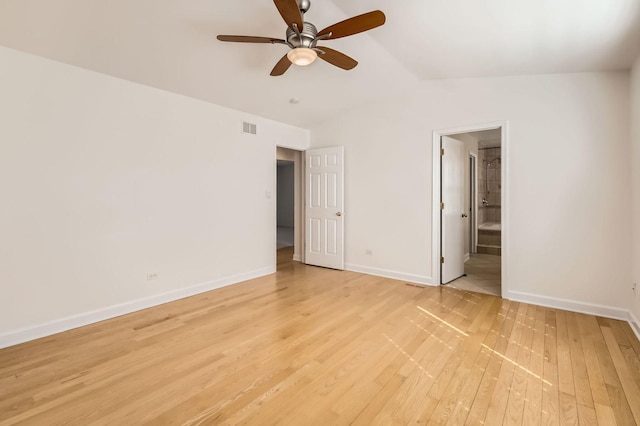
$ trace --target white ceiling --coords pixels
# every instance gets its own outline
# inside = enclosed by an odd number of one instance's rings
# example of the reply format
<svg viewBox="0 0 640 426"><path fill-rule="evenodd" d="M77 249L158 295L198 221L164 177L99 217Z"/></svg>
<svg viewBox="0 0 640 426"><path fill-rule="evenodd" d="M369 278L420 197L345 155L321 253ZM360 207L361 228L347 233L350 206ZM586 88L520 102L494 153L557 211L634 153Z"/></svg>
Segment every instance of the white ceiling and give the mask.
<svg viewBox="0 0 640 426"><path fill-rule="evenodd" d="M380 0L315 0L305 18L320 29L349 17L376 9L382 9L388 17L386 25L366 33L325 43L361 62L353 71L343 71L320 60L306 68L291 67L283 77L269 77L269 71L288 49L284 45L223 43L214 39L217 34L257 35L284 38L285 26L272 1L172 0L0 0L0 45L266 117L304 127L375 99L398 95L412 89L420 80L451 78L615 70L627 70L640 52L640 0L431 0L384 1ZM288 103L294 97L301 101L297 104Z"/></svg>

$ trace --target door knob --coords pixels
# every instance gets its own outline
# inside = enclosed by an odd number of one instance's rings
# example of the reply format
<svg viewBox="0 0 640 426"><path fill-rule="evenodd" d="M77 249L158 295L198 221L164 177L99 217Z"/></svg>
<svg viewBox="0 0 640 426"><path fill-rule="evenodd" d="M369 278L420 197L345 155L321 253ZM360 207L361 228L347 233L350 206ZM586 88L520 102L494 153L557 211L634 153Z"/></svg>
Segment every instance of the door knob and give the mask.
<svg viewBox="0 0 640 426"><path fill-rule="evenodd" d="M337 212L336 215L337 216L339 217L343 215L342 214L341 212Z"/></svg>

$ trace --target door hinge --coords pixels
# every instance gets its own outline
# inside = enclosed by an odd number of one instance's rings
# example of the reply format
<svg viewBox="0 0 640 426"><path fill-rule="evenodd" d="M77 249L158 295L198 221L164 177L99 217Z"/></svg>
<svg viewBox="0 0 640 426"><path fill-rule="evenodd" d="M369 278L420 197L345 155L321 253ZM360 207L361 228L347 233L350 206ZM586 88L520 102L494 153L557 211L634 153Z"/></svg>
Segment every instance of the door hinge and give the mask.
<svg viewBox="0 0 640 426"><path fill-rule="evenodd" d="M445 151L444 148L441 148L441 156L444 156L445 155Z"/></svg>
<svg viewBox="0 0 640 426"><path fill-rule="evenodd" d="M441 262L442 264L445 263L445 258L443 257L441 257Z"/></svg>
<svg viewBox="0 0 640 426"><path fill-rule="evenodd" d="M445 204L443 203L441 203L441 210L444 210L445 208Z"/></svg>

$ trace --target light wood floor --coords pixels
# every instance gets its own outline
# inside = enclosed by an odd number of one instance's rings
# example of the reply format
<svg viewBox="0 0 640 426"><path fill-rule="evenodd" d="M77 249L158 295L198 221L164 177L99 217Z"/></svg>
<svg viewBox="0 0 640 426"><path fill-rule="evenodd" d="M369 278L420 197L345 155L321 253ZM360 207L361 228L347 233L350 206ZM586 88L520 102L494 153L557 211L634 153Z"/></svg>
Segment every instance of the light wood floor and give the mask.
<svg viewBox="0 0 640 426"><path fill-rule="evenodd" d="M278 274L261 278L0 351L0 424L111 424L118 425L283 424L300 425L443 424L462 425L539 424L630 425L640 423L640 344L626 323L503 300L497 297L441 287L421 288L393 280L300 265L281 258Z"/></svg>

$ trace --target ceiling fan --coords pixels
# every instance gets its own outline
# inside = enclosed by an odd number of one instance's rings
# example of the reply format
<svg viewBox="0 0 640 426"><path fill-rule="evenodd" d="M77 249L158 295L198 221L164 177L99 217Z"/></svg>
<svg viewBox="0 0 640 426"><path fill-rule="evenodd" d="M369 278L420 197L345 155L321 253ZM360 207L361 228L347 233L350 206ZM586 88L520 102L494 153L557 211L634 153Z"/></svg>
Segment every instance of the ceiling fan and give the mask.
<svg viewBox="0 0 640 426"><path fill-rule="evenodd" d="M288 70L292 63L301 66L309 65L318 57L337 67L347 70L352 69L359 63L350 57L342 53L327 47L317 45L318 41L337 39L373 29L384 24L386 19L384 14L380 9L350 18L330 26L320 31L312 24L303 20L304 14L310 9L310 0L274 0L275 5L288 27L286 31L286 39L281 39L266 37L231 35L218 35L217 40L228 42L284 44L290 47L290 51L280 59L271 72L271 76L281 76Z"/></svg>

